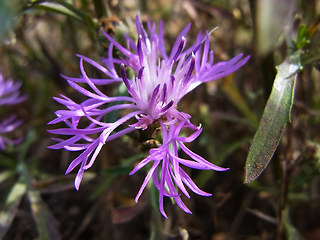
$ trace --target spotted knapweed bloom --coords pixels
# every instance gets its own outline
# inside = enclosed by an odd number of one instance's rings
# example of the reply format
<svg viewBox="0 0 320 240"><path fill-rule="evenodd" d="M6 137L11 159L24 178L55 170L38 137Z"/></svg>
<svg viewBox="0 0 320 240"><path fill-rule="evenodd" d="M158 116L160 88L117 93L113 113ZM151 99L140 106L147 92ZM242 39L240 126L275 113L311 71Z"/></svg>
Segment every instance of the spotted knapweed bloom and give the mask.
<svg viewBox="0 0 320 240"><path fill-rule="evenodd" d="M185 144L193 141L198 137L202 130L201 126L196 126L190 122L191 115L178 111L178 103L185 95L203 83L223 77L237 70L247 62L249 57L242 58L242 53L228 61L214 63L213 53L209 48L209 33L199 33L194 44L186 48L187 39L186 35L190 28L190 24L186 26L178 36L170 53L166 54L163 33L163 23L159 23L158 32L155 24L148 21L146 31L138 15L136 21L137 40L135 41L126 35L125 39L127 43L126 47L122 46L104 31L105 36L109 41L109 45L107 57L102 59L102 65L86 57L78 55L80 62L81 77L77 78L64 77L71 87L88 98L82 102L78 103L63 95L54 99L68 109L55 111L57 118L48 124L55 124L63 121L68 127L48 131L54 134L69 135L67 139L53 138L59 142L49 148L56 149L64 148L70 151L83 151L71 163L66 171L66 175L79 165L79 169L75 181L75 188L78 189L84 172L92 166L103 145L107 142L138 129L142 131L154 124L160 125L162 136L162 143L149 151L149 156L142 160L129 174L133 174L151 162L150 168L135 199L137 201L151 178L154 184L159 191L159 208L163 216L167 217L163 205L163 196L172 197L178 206L187 213L192 213L182 201L180 191L189 198L187 187L196 194L207 196L212 195L199 189L181 166L204 170L224 171L228 169L216 166L190 150ZM98 87L118 82L125 84L129 95L109 97ZM88 63L107 76L102 79L92 78L88 76L84 68L84 63ZM107 114L126 109L119 119L113 122L105 122L103 117ZM194 132L187 137L180 134L184 128ZM118 58L113 56L114 46L120 51L122 56ZM191 158L187 159L179 157L179 152L183 152ZM135 73L131 78L127 76L128 69ZM133 124L127 122L136 119Z"/></svg>
<svg viewBox="0 0 320 240"><path fill-rule="evenodd" d="M14 105L19 103L25 100L26 97L21 95L20 92L21 83L19 82L15 82L9 79L5 80L2 74L0 72L0 108L5 105ZM14 115L13 115L0 122L0 150L5 150L7 145L13 145L18 144L21 140L21 138L16 139L12 140L7 137L4 135L11 132L15 129L22 123L22 120L18 120L16 116Z"/></svg>

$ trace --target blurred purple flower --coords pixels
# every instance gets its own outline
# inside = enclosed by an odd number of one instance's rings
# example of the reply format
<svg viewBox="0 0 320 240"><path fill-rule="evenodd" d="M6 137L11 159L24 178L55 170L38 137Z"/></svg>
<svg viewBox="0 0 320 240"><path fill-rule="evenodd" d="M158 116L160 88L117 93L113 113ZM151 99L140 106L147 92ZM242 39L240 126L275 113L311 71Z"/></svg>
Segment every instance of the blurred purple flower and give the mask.
<svg viewBox="0 0 320 240"><path fill-rule="evenodd" d="M7 105L12 105L17 104L25 100L27 96L21 96L20 92L21 82L14 82L10 79L5 80L2 74L0 72L0 106ZM17 120L15 115L13 115L8 118L0 122L0 150L4 151L6 149L6 145L15 145L21 142L21 138L16 139L12 140L4 136L6 134L11 132L17 128L22 122L21 120Z"/></svg>
<svg viewBox="0 0 320 240"><path fill-rule="evenodd" d="M214 60L213 53L209 48L209 33L199 33L193 46L185 49L187 40L186 35L190 28L190 24L180 33L169 55L165 51L163 35L163 25L161 21L156 34L156 24L148 22L148 35L138 15L135 21L138 37L137 43L126 35L127 48L123 47L106 33L103 34L110 42L107 57L102 60L105 67L90 59L79 55L81 76L77 78L64 77L72 88L89 98L79 104L62 95L54 100L66 106L67 110L59 110L54 114L58 117L48 124L55 124L63 121L68 127L48 131L54 134L69 135L67 139L53 138L59 142L49 148L56 149L64 148L70 151L83 151L80 155L72 161L65 173L70 173L74 168L80 165L75 181L75 188L78 189L82 178L83 172L92 166L98 154L105 143L137 129L145 130L152 124L159 124L162 132L162 145L150 150L150 155L139 163L129 175L133 174L150 162L153 162L151 167L136 197L136 203L151 177L159 192L160 212L166 217L163 206L163 196L172 197L181 209L188 213L192 213L184 204L176 187L189 198L189 194L185 187L186 186L197 194L205 196L211 195L200 190L181 167L181 165L196 169L223 171L228 169L219 167L207 161L187 148L184 143L191 142L196 139L202 130L201 126L197 127L189 121L191 116L176 109L180 99L202 83L218 79L236 71L248 61L249 56L242 58L242 53L228 61L213 64ZM98 89L98 85L107 85L116 82L124 82L130 96L120 96L112 97L108 96ZM106 79L89 78L84 69L84 62L93 66L106 75ZM114 122L104 122L103 118L106 114L127 108L126 114ZM189 137L178 136L183 127L194 131ZM114 46L123 54L123 58L113 58L113 50ZM179 148L193 160L182 159L178 156ZM132 69L136 74L129 79L126 74L126 69ZM132 118L137 119L134 124L123 125ZM81 87L83 83L87 84L88 88ZM120 67L119 75L116 70Z"/></svg>
<svg viewBox="0 0 320 240"><path fill-rule="evenodd" d="M3 105L12 105L17 104L25 100L26 98L25 96L21 96L19 90L21 86L21 82L15 82L10 79L5 80L2 74L0 72L0 106Z"/></svg>
<svg viewBox="0 0 320 240"><path fill-rule="evenodd" d="M12 140L4 136L4 134L11 132L16 129L16 128L22 124L22 120L17 120L15 115L12 115L12 116L8 118L1 122L0 123L0 150L4 151L6 149L6 145L15 145L20 143L22 139L20 138Z"/></svg>

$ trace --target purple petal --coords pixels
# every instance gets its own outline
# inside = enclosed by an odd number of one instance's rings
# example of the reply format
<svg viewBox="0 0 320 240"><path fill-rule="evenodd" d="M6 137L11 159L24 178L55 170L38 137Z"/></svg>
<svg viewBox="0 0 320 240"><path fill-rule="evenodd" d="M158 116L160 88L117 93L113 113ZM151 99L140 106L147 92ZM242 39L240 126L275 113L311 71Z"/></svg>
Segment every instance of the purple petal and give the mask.
<svg viewBox="0 0 320 240"><path fill-rule="evenodd" d="M211 196L212 194L204 192L205 191L200 190L192 180L185 172L184 170L180 169L180 173L182 177L184 183L195 193L202 196Z"/></svg>
<svg viewBox="0 0 320 240"><path fill-rule="evenodd" d="M215 165L209 162L200 156L196 154L187 148L182 142L178 141L179 145L183 151L193 159L201 164L208 166L210 166L210 168L216 171L225 171L229 169L230 168L223 168Z"/></svg>
<svg viewBox="0 0 320 240"><path fill-rule="evenodd" d="M150 169L142 184L140 189L139 189L138 193L135 198L135 202L137 203L142 193L150 179L155 170L158 166L160 162L161 161L156 161Z"/></svg>

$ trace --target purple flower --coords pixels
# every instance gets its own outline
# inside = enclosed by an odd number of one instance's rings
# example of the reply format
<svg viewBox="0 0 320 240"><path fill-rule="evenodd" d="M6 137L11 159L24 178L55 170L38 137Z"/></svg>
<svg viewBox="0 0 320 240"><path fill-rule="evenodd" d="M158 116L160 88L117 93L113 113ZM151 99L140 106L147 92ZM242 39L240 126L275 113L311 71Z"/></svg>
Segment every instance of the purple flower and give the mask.
<svg viewBox="0 0 320 240"><path fill-rule="evenodd" d="M15 145L20 143L22 139L20 138L12 140L4 136L4 134L11 132L16 129L16 128L22 124L22 120L17 120L15 115L12 115L12 116L8 118L1 122L0 123L0 150L4 151L6 149L6 145Z"/></svg>
<svg viewBox="0 0 320 240"><path fill-rule="evenodd" d="M151 177L159 192L160 213L166 217L163 205L163 196L172 197L181 209L186 212L191 213L181 200L179 191L183 193L186 197L190 197L186 187L197 194L205 196L212 195L199 189L181 166L186 166L194 169L224 171L228 169L219 167L207 161L187 148L185 144L196 139L202 130L201 126L196 126L190 122L191 115L178 111L177 106L180 99L202 83L218 79L236 71L248 61L249 57L242 58L242 53L228 61L214 64L213 52L209 48L209 33L199 33L194 44L186 49L187 39L186 35L190 28L190 24L180 33L169 55L165 51L163 35L163 25L161 21L157 33L155 24L148 22L148 34L144 28L138 15L136 21L136 28L138 36L137 42L126 35L127 48L122 46L106 33L103 33L110 43L107 56L102 60L104 67L93 60L79 55L81 75L79 78L64 77L68 82L70 86L87 97L83 102L78 103L62 95L56 101L66 106L67 110L59 110L54 114L58 117L48 124L64 122L68 127L48 131L54 134L69 135L67 139L54 138L59 142L49 148L56 149L64 148L70 151L83 151L80 155L73 160L66 171L66 175L80 164L75 181L75 188L78 189L82 178L83 172L92 166L102 147L105 143L137 129L145 130L152 124L159 124L162 134L162 143L159 147L150 150L150 155L143 160L132 170L131 175L152 161L151 167L136 197L136 203ZM108 96L99 89L98 85L106 85L123 81L130 96ZM106 75L105 79L90 78L84 70L84 62L93 66ZM125 109L127 113L114 122L104 122L103 118L107 113ZM188 129L194 132L189 137L183 137L179 135L182 129ZM115 46L124 56L116 59L112 53ZM190 159L179 158L179 151L183 151ZM129 78L126 73L130 68L136 74ZM135 118L136 122L132 124L126 123L131 119ZM87 89L82 85L87 84Z"/></svg>
<svg viewBox="0 0 320 240"><path fill-rule="evenodd" d="M14 82L10 79L5 80L0 72L0 106L3 105L12 105L17 104L25 100L26 98L25 96L21 96L19 90L21 86L21 82Z"/></svg>
<svg viewBox="0 0 320 240"><path fill-rule="evenodd" d="M26 98L25 96L21 96L19 90L21 86L21 82L14 82L10 79L6 80L4 78L0 72L0 106L7 105L12 105L17 104L25 100ZM12 140L4 136L6 134L11 132L17 128L22 122L21 120L17 120L15 115L13 115L8 118L0 122L0 150L4 151L6 149L6 145L15 145L21 142L21 138L16 139Z"/></svg>

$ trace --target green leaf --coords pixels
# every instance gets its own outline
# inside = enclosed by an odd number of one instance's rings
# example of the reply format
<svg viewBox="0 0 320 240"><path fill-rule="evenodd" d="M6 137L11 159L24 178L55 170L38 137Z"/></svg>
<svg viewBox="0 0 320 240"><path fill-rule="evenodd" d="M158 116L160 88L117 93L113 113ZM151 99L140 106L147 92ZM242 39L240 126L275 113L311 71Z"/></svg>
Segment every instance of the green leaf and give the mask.
<svg viewBox="0 0 320 240"><path fill-rule="evenodd" d="M22 176L15 184L14 184L9 193L5 201L4 205L0 211L0 239L3 239L7 231L10 227L13 220L18 210L18 207L20 203L22 198L26 192L27 188L26 184Z"/></svg>
<svg viewBox="0 0 320 240"><path fill-rule="evenodd" d="M11 28L13 17L14 19L14 14L8 3L8 1L1 1L0 4L0 40L1 38L1 41L4 36L6 31Z"/></svg>
<svg viewBox="0 0 320 240"><path fill-rule="evenodd" d="M61 237L58 229L58 225L53 215L48 207L45 202L41 199L40 192L34 188L33 183L34 181L32 177L26 164L20 160L18 168L19 172L22 174L23 178L27 191L27 195L30 205L33 217L37 226L38 234L39 234L38 239L53 240L57 240L61 239ZM29 139L30 144L32 139L33 134L28 134L27 140Z"/></svg>
<svg viewBox="0 0 320 240"><path fill-rule="evenodd" d="M105 3L103 0L93 0L93 2L95 9L96 14L99 19L103 17L106 17L107 15Z"/></svg>
<svg viewBox="0 0 320 240"><path fill-rule="evenodd" d="M297 50L301 49L307 46L310 42L310 37L311 37L307 27L305 26L307 25L301 25L299 28L297 36L297 40L292 42L294 43L296 50Z"/></svg>
<svg viewBox="0 0 320 240"><path fill-rule="evenodd" d="M301 69L300 64L300 53L287 57L287 59L280 65L276 67L278 72L274 82L272 91L266 106L258 129L253 139L246 162L245 173L245 183L255 180L263 171L267 166L273 155L279 143L283 131L286 125L286 123L290 121L290 114L292 106L294 94L295 81L298 71Z"/></svg>
<svg viewBox="0 0 320 240"><path fill-rule="evenodd" d="M58 13L75 19L79 21L83 21L82 20L81 16L80 16L73 11L57 3L51 2L44 2L40 4L34 6L34 8L41 10L45 10L45 11Z"/></svg>
<svg viewBox="0 0 320 240"><path fill-rule="evenodd" d="M29 191L28 192L28 198L30 202L32 213L36 223L38 229L39 235L39 239L53 240L57 240L61 239L61 236L58 229L58 225L56 220L50 210L46 204L41 198L39 191L35 190L31 190Z"/></svg>
<svg viewBox="0 0 320 240"><path fill-rule="evenodd" d="M9 36L11 36L7 34L10 33L14 28L16 24L22 9L24 2L20 0L13 0L9 1L0 1L0 42L2 41Z"/></svg>
<svg viewBox="0 0 320 240"><path fill-rule="evenodd" d="M294 12L296 0L288 0L284 1L274 0L257 0L256 3L256 14L255 12L256 20L256 25L257 47L258 53L264 55L270 52L275 46L281 35L282 35L287 24L289 24L291 19Z"/></svg>
<svg viewBox="0 0 320 240"><path fill-rule="evenodd" d="M15 177L15 172L10 170L6 170L0 173L0 183L1 183L7 180L8 179L13 177L14 175Z"/></svg>
<svg viewBox="0 0 320 240"><path fill-rule="evenodd" d="M159 210L159 192L152 182L151 181L148 183L149 195L149 199L152 210L152 217L150 223L150 228L151 230L149 240L154 240L161 239L163 232L161 225L161 216Z"/></svg>
<svg viewBox="0 0 320 240"><path fill-rule="evenodd" d="M95 32L98 26L97 21L94 21L92 17L88 14L75 7L71 4L66 1L62 0L50 0L46 1L40 0L36 0L38 1L33 1L28 8L29 9L37 8L40 9L59 13L73 18L74 19L78 20L86 25L89 34L94 40L96 36Z"/></svg>
<svg viewBox="0 0 320 240"><path fill-rule="evenodd" d="M286 239L295 240L302 240L304 239L292 223L290 219L290 216L289 211L290 210L286 209L284 215L284 227L286 234Z"/></svg>

